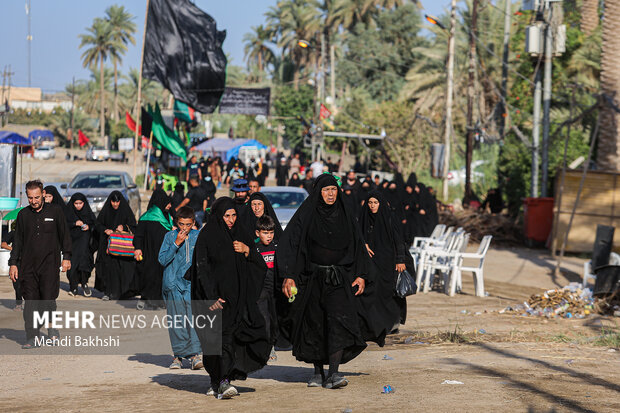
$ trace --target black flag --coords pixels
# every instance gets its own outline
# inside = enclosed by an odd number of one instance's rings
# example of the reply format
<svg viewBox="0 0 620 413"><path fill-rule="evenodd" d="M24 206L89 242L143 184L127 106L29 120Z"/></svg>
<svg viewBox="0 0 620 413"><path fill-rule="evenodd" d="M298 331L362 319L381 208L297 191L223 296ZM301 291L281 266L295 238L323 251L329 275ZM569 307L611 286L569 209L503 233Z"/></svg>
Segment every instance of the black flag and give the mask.
<svg viewBox="0 0 620 413"><path fill-rule="evenodd" d="M143 107L142 106L141 113L141 132L142 136L149 137L152 129L152 118L149 112Z"/></svg>
<svg viewBox="0 0 620 413"><path fill-rule="evenodd" d="M227 59L221 47L226 35L226 31L218 31L214 19L187 0L150 0L144 48L143 77L158 81L173 94L176 99L185 103L202 113L212 113L218 104L225 87L226 69Z"/></svg>

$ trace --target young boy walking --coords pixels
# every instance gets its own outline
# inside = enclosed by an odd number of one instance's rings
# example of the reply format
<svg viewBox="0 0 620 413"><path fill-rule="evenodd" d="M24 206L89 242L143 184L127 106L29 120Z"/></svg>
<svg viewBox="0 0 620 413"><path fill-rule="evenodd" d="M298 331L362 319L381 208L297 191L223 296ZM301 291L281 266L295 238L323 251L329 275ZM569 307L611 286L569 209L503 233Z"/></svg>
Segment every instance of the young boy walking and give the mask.
<svg viewBox="0 0 620 413"><path fill-rule="evenodd" d="M193 228L195 224L195 217L194 210L189 207L181 207L177 212L177 228L167 233L164 238L158 257L159 262L164 268L162 291L163 299L166 305L168 315L173 319L177 317L184 320L191 320L192 315L191 306L191 282L183 277L191 266L194 249L199 232ZM190 359L192 370L201 369L203 366L200 343L195 331L187 321L181 328L168 328L174 359L169 369L182 369L182 358Z"/></svg>
<svg viewBox="0 0 620 413"><path fill-rule="evenodd" d="M257 220L255 232L257 237L256 244L256 248L263 258L268 269L265 278L262 290L259 297L258 304L259 309L265 319L268 336L273 347L277 337L277 323L274 297L275 287L274 283L275 255L277 245L274 239L275 227L275 223L273 219L266 215L264 215ZM277 360L277 356L273 348L269 359L273 361Z"/></svg>

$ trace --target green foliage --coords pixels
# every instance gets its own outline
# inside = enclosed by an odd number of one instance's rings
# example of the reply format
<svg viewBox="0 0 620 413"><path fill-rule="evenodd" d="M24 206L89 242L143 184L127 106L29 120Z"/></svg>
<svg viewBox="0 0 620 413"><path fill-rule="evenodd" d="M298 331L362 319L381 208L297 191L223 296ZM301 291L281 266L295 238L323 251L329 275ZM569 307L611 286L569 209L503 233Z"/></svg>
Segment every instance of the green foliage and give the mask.
<svg viewBox="0 0 620 413"><path fill-rule="evenodd" d="M354 30L346 38L344 46L346 52L343 59L338 62L338 71L343 84L355 87L360 87L366 90L375 101L393 100L397 97L405 81L404 76L415 61L415 57L412 46L419 44L421 40L418 36L420 25L420 13L416 5L412 4L407 5L379 13L376 19L376 27L370 27L362 23L357 24Z"/></svg>
<svg viewBox="0 0 620 413"><path fill-rule="evenodd" d="M291 86L281 86L276 91L276 96L273 103L274 114L279 117L283 117L282 123L285 127L284 138L286 138L293 147L301 143L303 127L297 116L302 116L309 124L313 118L313 100L314 92L313 88L307 85L301 85L298 90Z"/></svg>

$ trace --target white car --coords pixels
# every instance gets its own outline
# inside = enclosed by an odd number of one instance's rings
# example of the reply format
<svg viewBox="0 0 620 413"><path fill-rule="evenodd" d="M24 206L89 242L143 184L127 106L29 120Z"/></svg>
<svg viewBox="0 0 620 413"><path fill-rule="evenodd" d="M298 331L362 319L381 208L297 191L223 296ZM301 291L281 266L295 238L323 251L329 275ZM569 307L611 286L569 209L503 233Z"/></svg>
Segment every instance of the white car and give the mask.
<svg viewBox="0 0 620 413"><path fill-rule="evenodd" d="M285 229L288 223L304 200L308 197L308 192L302 188L279 186L275 187L264 187L260 190L269 200L283 229Z"/></svg>
<svg viewBox="0 0 620 413"><path fill-rule="evenodd" d="M91 161L106 161L110 159L110 151L102 147L91 146L87 151L86 156L86 160Z"/></svg>
<svg viewBox="0 0 620 413"><path fill-rule="evenodd" d="M466 179L466 168L464 167L458 170L450 170L447 176L449 186L455 186L464 184ZM482 170L483 165L489 162L485 160L479 160L477 161L473 161L471 165L472 175L472 183L479 181L484 180L484 174Z"/></svg>
<svg viewBox="0 0 620 413"><path fill-rule="evenodd" d="M52 147L46 146L42 146L34 149L34 158L37 159L50 159L55 158L55 149Z"/></svg>

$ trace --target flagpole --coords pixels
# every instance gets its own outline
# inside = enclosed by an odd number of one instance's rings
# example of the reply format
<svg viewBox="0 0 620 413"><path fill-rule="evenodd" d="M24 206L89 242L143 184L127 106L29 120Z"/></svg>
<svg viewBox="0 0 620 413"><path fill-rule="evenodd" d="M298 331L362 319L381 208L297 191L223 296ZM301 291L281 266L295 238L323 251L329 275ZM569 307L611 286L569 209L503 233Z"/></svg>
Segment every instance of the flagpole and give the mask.
<svg viewBox="0 0 620 413"><path fill-rule="evenodd" d="M144 55L144 49L149 8L150 0L146 0L146 8L144 25L142 46L140 63L140 67L138 77L138 85L136 119L136 125L134 139L134 151L133 168L133 172L134 182L137 177L138 139L140 134L141 128L141 97L142 79L142 75ZM144 178L146 182L146 174Z"/></svg>
<svg viewBox="0 0 620 413"><path fill-rule="evenodd" d="M149 144L147 148L147 156L145 172L144 179L144 190L147 190L147 178L148 176L150 159L152 147L153 134L152 129L150 133Z"/></svg>

